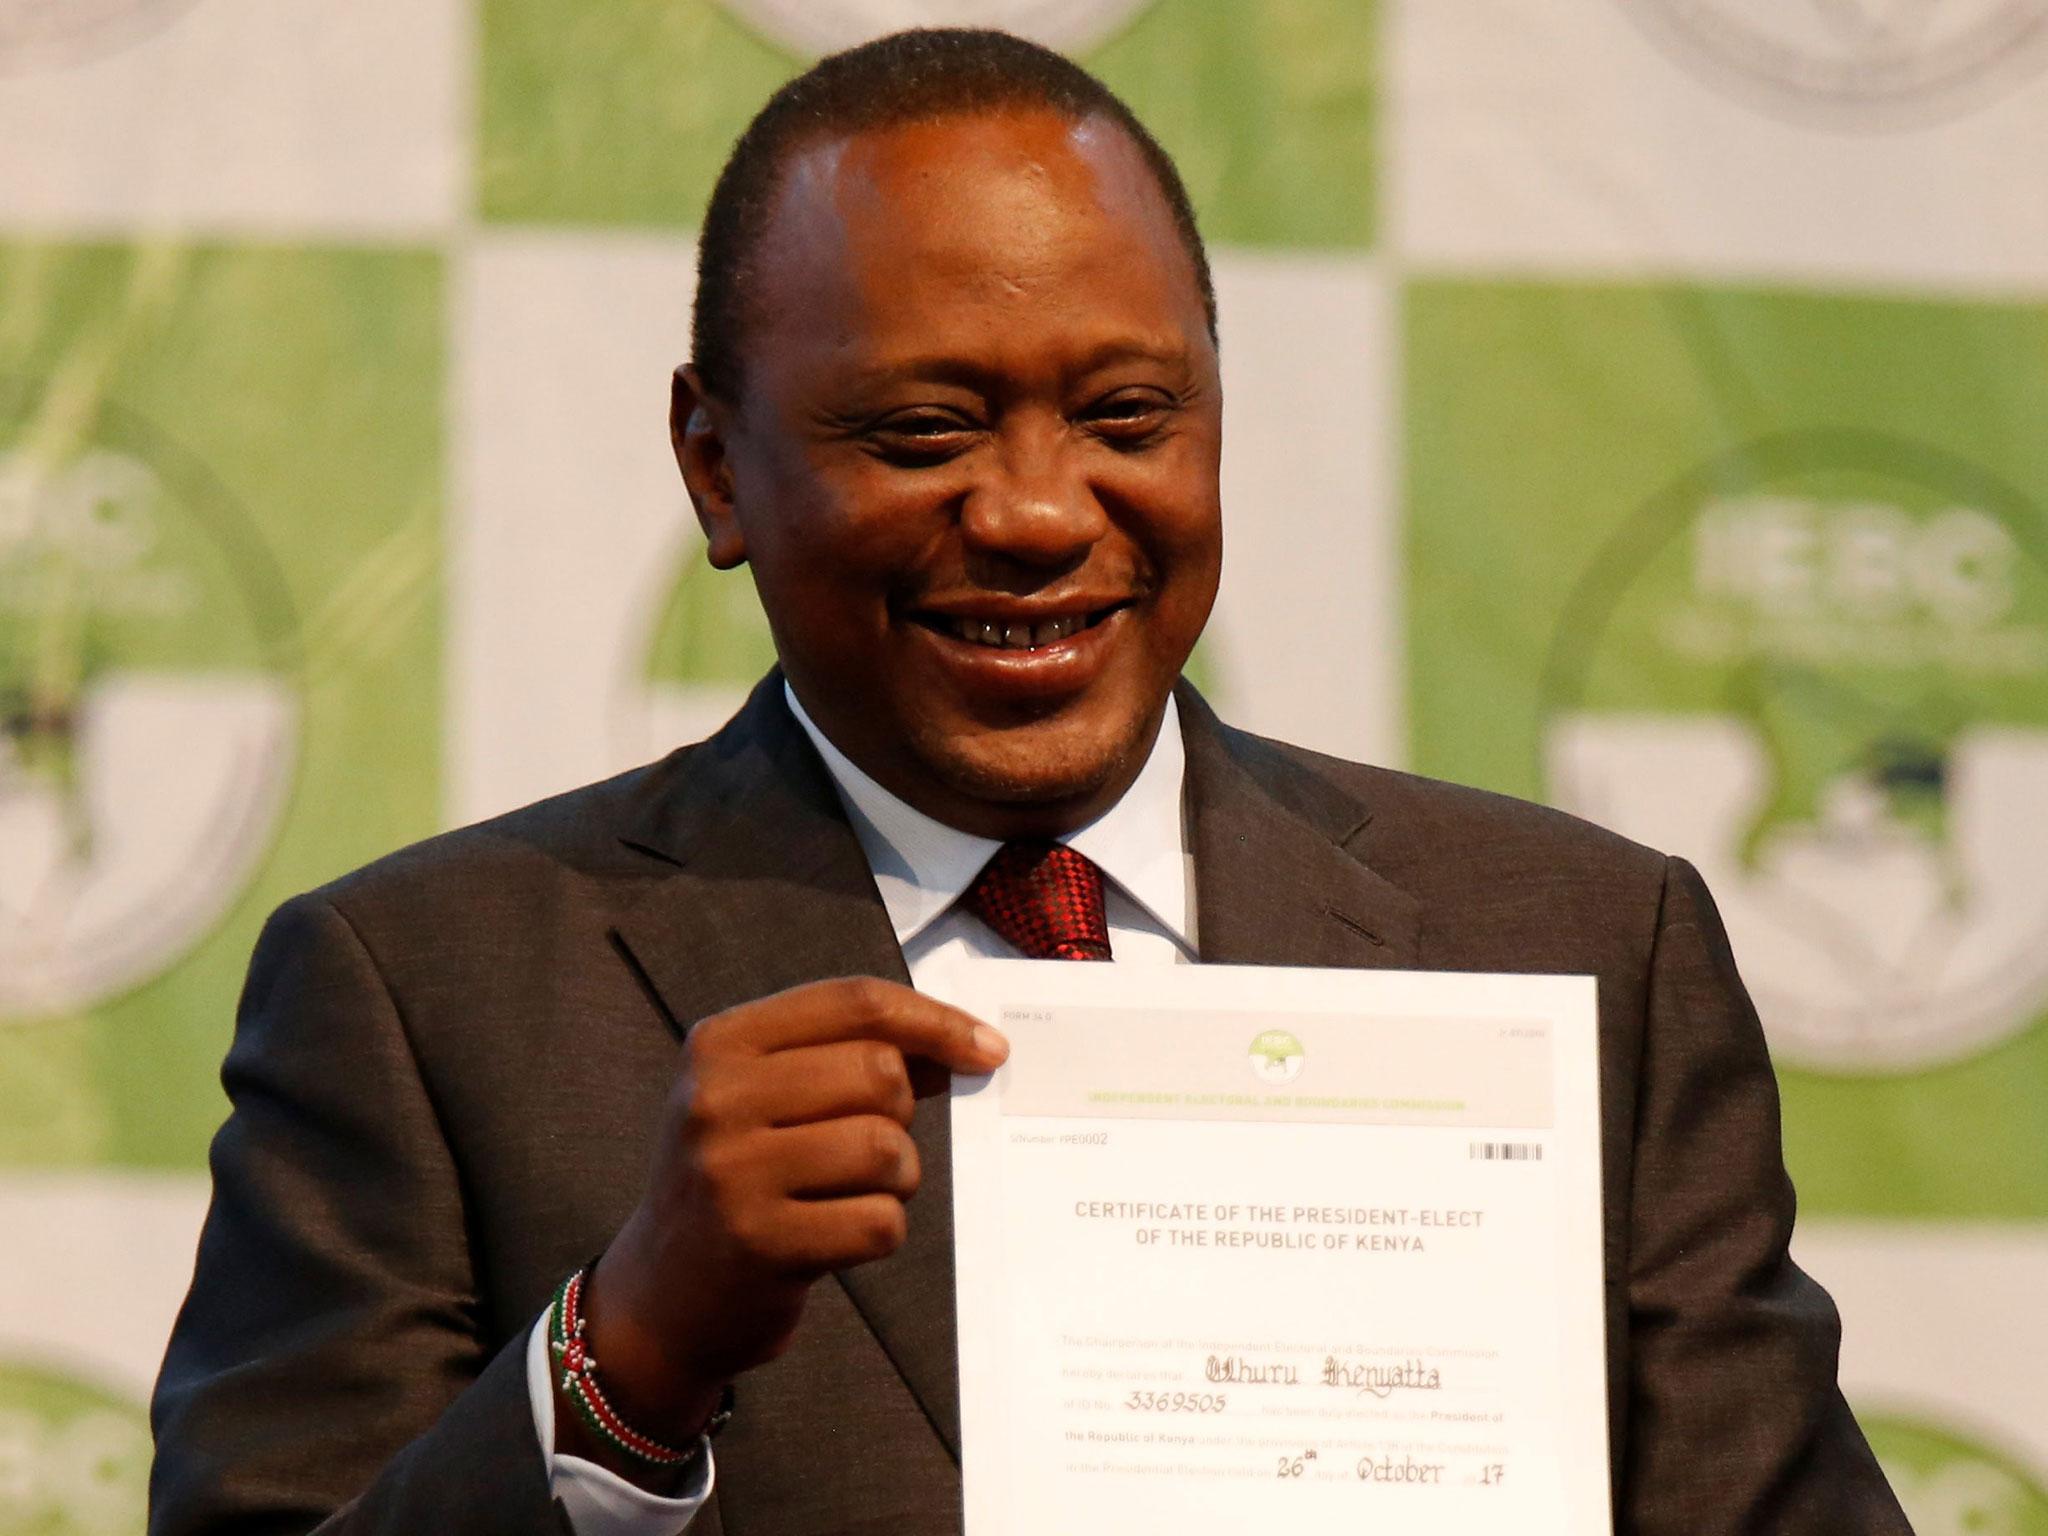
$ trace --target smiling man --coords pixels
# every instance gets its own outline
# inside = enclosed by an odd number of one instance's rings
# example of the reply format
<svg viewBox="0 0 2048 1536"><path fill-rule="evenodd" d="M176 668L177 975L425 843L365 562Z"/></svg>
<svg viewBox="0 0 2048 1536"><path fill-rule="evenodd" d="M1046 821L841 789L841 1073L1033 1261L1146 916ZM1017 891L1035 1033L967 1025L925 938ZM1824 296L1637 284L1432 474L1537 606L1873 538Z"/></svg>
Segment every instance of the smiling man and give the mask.
<svg viewBox="0 0 2048 1536"><path fill-rule="evenodd" d="M763 216L744 288L722 300L743 312L744 361L709 354L676 384L681 461L716 565L750 564L787 678L818 729L893 794L953 827L998 837L1071 830L1115 804L1151 748L1170 689L1206 620L1219 579L1221 394L1206 272L1137 140L1116 120L1019 105L789 146L777 196Z"/></svg>
<svg viewBox="0 0 2048 1536"><path fill-rule="evenodd" d="M1221 411L1213 294L1185 194L1171 164L1113 96L1058 57L997 33L907 33L825 61L775 97L736 147L705 220L693 364L675 379L672 436L715 565L752 571L782 663L725 731L647 768L398 854L281 909L258 946L224 1078L235 1107L214 1148L215 1204L159 1388L151 1531L676 1533L954 1532L960 1499L945 1082L1003 1059L1001 1037L914 988L958 953L1164 964L1199 961L1589 973L1600 977L1609 1397L1618 1528L1639 1533L1906 1531L1836 1388L1834 1309L1786 1257L1791 1217L1767 1057L1708 896L1687 866L1540 808L1325 758L1229 730L1178 679L1218 587Z"/></svg>

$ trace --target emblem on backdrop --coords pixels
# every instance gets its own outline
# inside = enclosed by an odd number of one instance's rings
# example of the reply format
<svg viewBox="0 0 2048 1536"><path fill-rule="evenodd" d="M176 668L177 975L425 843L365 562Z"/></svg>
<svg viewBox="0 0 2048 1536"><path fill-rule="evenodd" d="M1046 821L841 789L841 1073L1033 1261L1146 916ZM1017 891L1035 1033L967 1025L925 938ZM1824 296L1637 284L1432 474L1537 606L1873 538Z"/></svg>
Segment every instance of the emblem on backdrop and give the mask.
<svg viewBox="0 0 2048 1536"><path fill-rule="evenodd" d="M2048 0L1624 0L1627 9L1681 62L1699 69L1709 80L1798 118L1816 118L1841 127L1902 127L1955 116L1988 102L2048 67Z"/></svg>
<svg viewBox="0 0 2048 1536"><path fill-rule="evenodd" d="M1069 52L1084 50L1104 40L1151 2L1147 0L726 0L729 7L764 34L802 55L822 55L901 29L923 26L956 26L1001 28Z"/></svg>
<svg viewBox="0 0 2048 1536"><path fill-rule="evenodd" d="M1983 1052L2048 1015L2048 818L2039 814L2048 763L2048 523L2015 491L1967 462L1899 439L1841 431L1762 440L1681 478L1624 526L1581 579L1545 665L1542 764L1554 803L1697 863L1715 893L1776 1054L1793 1065L1849 1073L1916 1070Z"/></svg>
<svg viewBox="0 0 2048 1536"><path fill-rule="evenodd" d="M300 722L299 690L290 665L295 627L281 579L249 519L205 468L138 418L104 405L80 428L56 391L16 398L0 383L0 847L0 1022L82 1009L159 976L207 934L245 888L270 848L294 781Z"/></svg>

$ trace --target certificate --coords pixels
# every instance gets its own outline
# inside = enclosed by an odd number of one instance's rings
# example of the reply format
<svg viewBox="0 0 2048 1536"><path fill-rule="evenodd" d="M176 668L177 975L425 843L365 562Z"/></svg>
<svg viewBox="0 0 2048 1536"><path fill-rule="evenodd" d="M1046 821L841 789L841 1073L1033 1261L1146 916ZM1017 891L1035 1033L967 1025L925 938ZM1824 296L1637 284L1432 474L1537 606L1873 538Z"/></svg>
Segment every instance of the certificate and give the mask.
<svg viewBox="0 0 2048 1536"><path fill-rule="evenodd" d="M1009 1035L1013 1055L991 1078L956 1080L951 1108L966 1536L1254 1530L1598 1536L1609 1531L1595 998L1592 978L971 960L936 991Z"/></svg>

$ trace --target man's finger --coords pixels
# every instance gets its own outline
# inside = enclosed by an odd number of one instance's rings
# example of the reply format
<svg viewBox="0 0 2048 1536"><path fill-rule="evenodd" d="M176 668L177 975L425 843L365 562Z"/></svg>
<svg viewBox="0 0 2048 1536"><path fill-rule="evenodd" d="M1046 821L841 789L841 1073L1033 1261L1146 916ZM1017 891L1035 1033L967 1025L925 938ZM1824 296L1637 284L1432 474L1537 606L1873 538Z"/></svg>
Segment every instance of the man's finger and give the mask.
<svg viewBox="0 0 2048 1536"><path fill-rule="evenodd" d="M787 1194L804 1200L826 1200L880 1192L904 1200L916 1193L921 1174L918 1150L906 1130L893 1119L875 1115L862 1115L793 1127L771 1133L772 1179Z"/></svg>
<svg viewBox="0 0 2048 1536"><path fill-rule="evenodd" d="M736 1113L753 1123L771 1126L793 1126L857 1115L884 1115L907 1126L916 1107L912 1079L904 1052L885 1040L860 1039L776 1052L747 1065L730 1097Z"/></svg>
<svg viewBox="0 0 2048 1536"><path fill-rule="evenodd" d="M908 1230L908 1215L903 1201L892 1195L876 1193L821 1200L791 1200L781 1203L769 1232L756 1247L763 1260L788 1273L815 1276L885 1257L899 1248Z"/></svg>
<svg viewBox="0 0 2048 1536"><path fill-rule="evenodd" d="M760 1054L855 1039L879 1040L956 1072L982 1073L994 1070L1008 1055L1008 1043L998 1031L956 1009L901 985L874 978L841 978L792 988L707 1019L692 1030L692 1050Z"/></svg>

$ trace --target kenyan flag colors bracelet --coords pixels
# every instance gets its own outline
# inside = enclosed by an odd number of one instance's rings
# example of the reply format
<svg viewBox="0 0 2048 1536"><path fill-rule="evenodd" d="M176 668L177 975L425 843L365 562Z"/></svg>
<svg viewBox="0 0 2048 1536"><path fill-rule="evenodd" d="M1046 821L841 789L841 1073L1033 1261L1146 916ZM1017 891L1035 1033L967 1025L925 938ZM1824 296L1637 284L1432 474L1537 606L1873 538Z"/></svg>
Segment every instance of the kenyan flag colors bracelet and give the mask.
<svg viewBox="0 0 2048 1536"><path fill-rule="evenodd" d="M677 1467L701 1454L704 1442L701 1438L687 1450L678 1450L648 1438L624 1423L605 1396L596 1377L598 1362L589 1354L585 1339L586 1323L580 1304L587 1268L573 1274L557 1289L549 1316L549 1346L561 1373L560 1386L592 1431L610 1445L634 1459L654 1466ZM704 1433L714 1433L730 1416L729 1399L723 1403Z"/></svg>

